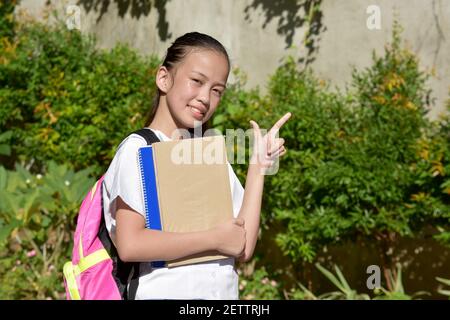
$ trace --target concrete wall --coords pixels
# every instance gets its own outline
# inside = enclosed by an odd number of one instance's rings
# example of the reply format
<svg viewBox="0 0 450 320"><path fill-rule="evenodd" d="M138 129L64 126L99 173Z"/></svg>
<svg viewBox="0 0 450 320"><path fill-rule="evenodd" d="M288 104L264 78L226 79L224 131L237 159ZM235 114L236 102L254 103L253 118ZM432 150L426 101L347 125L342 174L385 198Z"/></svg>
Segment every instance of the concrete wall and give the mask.
<svg viewBox="0 0 450 320"><path fill-rule="evenodd" d="M163 57L166 49L177 36L189 31L198 31L210 34L220 40L229 51L233 64L248 74L248 85L264 87L268 79L286 55L290 54L300 58L310 57L309 64L319 77L342 89L350 82L352 66L360 69L370 65L372 50L382 54L385 43L390 40L394 13L404 29L403 37L410 49L417 54L424 70L435 70L435 75L429 83L437 102L430 115L433 119L444 110L445 102L449 98L450 77L450 0L322 0L320 6L321 14L313 25L319 30L309 38L312 42L312 51L310 55L303 42L307 25L300 18L305 17L305 8L299 0L107 0L21 0L20 9L24 9L32 16L42 19L43 13L49 4L57 10L62 18L66 20L64 8L69 4L77 4L81 9L81 31L95 34L98 39L98 47L111 48L118 42L128 43L144 54L155 53ZM369 5L376 5L380 8L381 30L369 30L366 22L370 15L366 11Z"/></svg>

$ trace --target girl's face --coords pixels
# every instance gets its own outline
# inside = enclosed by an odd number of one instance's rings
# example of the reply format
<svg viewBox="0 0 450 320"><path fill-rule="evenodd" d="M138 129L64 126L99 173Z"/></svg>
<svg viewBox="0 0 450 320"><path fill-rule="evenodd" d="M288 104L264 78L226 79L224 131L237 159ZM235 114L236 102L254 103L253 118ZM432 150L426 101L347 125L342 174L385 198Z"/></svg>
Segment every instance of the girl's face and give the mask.
<svg viewBox="0 0 450 320"><path fill-rule="evenodd" d="M169 111L177 124L182 127L187 128L194 128L194 121L205 122L212 116L218 105L225 89L229 71L228 63L226 57L222 54L212 50L202 49L194 49L183 58L170 72L169 78L171 79L170 84L166 93L166 99Z"/></svg>

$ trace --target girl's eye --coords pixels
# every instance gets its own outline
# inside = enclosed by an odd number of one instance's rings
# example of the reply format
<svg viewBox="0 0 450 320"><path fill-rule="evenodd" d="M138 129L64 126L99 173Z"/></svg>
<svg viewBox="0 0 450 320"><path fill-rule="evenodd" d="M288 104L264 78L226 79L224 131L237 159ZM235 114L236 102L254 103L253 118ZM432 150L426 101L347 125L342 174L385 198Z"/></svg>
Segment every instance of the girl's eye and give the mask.
<svg viewBox="0 0 450 320"><path fill-rule="evenodd" d="M222 95L222 91L221 91L217 89L213 89L213 92L220 97Z"/></svg>
<svg viewBox="0 0 450 320"><path fill-rule="evenodd" d="M197 79L192 79L194 82L201 85L202 84L201 80Z"/></svg>

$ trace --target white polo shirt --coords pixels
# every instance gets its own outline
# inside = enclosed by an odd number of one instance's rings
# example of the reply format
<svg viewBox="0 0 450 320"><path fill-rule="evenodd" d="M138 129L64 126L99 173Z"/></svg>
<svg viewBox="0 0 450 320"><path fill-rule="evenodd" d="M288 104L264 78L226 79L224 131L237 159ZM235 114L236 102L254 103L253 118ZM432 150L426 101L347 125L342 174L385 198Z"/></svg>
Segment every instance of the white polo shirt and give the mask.
<svg viewBox="0 0 450 320"><path fill-rule="evenodd" d="M234 258L171 268L152 268L149 262L144 262L140 264L139 286L136 295L136 299L228 299L233 300L239 298L238 283L238 276L234 267ZM105 175L102 192L106 226L114 243L115 241L115 227L116 199L119 195L130 207L145 217L143 198L140 187L140 175L137 154L139 148L147 145L144 138L136 134L132 134L122 141ZM244 190L230 164L228 164L234 217L237 217L243 201ZM172 140L158 130L148 129L153 131L162 142Z"/></svg>

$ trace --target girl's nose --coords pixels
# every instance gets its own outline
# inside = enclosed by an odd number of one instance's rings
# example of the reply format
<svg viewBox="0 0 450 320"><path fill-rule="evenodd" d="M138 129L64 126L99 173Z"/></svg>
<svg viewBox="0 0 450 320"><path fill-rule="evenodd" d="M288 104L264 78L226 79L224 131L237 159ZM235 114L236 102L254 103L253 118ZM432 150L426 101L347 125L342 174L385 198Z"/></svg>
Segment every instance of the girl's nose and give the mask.
<svg viewBox="0 0 450 320"><path fill-rule="evenodd" d="M197 100L204 104L204 105L208 107L209 105L209 90L205 89L207 88L202 88L202 89L199 93L197 97Z"/></svg>

